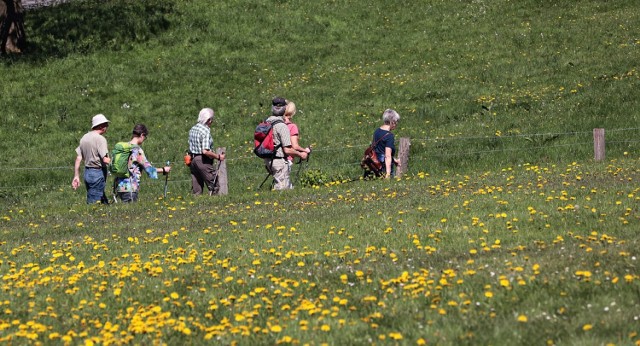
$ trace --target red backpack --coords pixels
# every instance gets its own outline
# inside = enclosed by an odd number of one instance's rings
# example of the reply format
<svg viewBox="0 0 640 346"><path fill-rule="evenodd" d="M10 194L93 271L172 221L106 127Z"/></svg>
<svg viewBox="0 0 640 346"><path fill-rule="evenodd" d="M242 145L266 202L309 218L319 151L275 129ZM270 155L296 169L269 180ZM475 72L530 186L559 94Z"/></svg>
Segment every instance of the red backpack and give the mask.
<svg viewBox="0 0 640 346"><path fill-rule="evenodd" d="M254 152L258 157L265 158L275 158L276 153L278 148L274 145L273 132L273 126L279 123L284 123L280 120L276 120L271 123L265 120L258 125L255 130L254 135Z"/></svg>

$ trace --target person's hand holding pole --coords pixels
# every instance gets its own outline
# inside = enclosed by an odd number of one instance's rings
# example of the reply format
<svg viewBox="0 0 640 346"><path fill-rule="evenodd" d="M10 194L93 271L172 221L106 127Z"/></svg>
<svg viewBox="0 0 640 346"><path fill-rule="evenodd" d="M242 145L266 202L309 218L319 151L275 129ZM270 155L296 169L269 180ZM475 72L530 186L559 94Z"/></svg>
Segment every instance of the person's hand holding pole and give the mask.
<svg viewBox="0 0 640 346"><path fill-rule="evenodd" d="M166 166L162 168L163 173L165 176L164 193L163 198L166 198L167 194L168 186L168 179L169 173L171 170L170 161L166 161Z"/></svg>

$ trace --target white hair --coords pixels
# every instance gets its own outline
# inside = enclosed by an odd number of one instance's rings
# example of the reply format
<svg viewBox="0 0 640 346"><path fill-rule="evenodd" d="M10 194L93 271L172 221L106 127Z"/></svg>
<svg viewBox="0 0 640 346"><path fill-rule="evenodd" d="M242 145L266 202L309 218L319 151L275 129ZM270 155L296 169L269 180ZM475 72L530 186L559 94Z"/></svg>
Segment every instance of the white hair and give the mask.
<svg viewBox="0 0 640 346"><path fill-rule="evenodd" d="M398 113L395 110L391 109L386 109L383 114L383 115L382 119L385 124L397 123L399 121L400 117Z"/></svg>
<svg viewBox="0 0 640 346"><path fill-rule="evenodd" d="M213 109L209 108L203 108L200 112L198 118L198 123L203 124L203 125L208 121L214 118L214 113Z"/></svg>

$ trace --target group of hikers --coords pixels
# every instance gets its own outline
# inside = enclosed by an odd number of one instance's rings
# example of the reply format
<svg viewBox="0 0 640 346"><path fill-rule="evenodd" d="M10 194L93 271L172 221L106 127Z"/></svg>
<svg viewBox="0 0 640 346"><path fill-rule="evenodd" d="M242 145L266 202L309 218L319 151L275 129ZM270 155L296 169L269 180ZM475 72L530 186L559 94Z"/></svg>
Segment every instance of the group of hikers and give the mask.
<svg viewBox="0 0 640 346"><path fill-rule="evenodd" d="M74 177L72 181L73 190L80 186L80 165L84 160L84 181L87 191L87 203L93 203L100 202L104 204L110 203L105 193L106 182L109 168L116 164L114 158L109 156L107 142L104 136L109 126L110 121L102 113L92 117L92 129L81 138L79 145L76 149L76 158L74 168ZM131 140L127 143L118 143L115 147L128 148L126 156L117 155L117 159L124 162L126 173L114 175L113 189L115 194L123 202L134 202L138 200L138 193L140 186L140 180L143 170L150 178L157 179L159 173L168 174L171 170L170 166L156 168L148 161L141 146L148 136L148 130L144 124L137 124L133 128Z"/></svg>
<svg viewBox="0 0 640 346"><path fill-rule="evenodd" d="M172 169L168 162L164 167L154 167L148 160L141 146L150 133L144 124L135 124L130 141L117 143L110 154L105 136L110 122L103 113L93 116L91 130L82 137L76 151L76 156L72 186L75 191L80 185L80 166L84 161L84 181L87 192L86 203L110 203L105 193L106 183L109 172L114 176L113 189L114 197L125 203L137 201L143 171L152 179L158 179L159 174L168 175ZM293 188L290 176L294 159L306 160L311 152L311 147L302 147L299 142L299 129L292 119L297 111L295 103L281 97L275 97L272 101L271 114L262 124L269 126L269 138L272 142L271 153L267 155L257 155L263 158L265 167L273 181L273 190L284 190ZM199 112L197 123L189 130L188 151L184 161L190 168L192 192L195 195L202 195L206 187L211 196L219 193L219 185L215 161L225 161L225 152L215 152L210 128L215 116L214 109L204 108ZM383 124L375 130L371 145L382 167L375 174L388 178L394 175L394 165L398 164L395 154L395 140L392 130L396 127L400 117L395 110L387 109L383 114ZM257 146L262 144L255 140Z"/></svg>

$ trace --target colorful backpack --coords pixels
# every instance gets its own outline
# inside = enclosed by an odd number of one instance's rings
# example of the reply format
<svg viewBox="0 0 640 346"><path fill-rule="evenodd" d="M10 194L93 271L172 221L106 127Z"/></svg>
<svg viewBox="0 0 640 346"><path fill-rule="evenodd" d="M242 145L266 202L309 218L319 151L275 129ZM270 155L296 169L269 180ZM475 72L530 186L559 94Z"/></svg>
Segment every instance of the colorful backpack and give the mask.
<svg viewBox="0 0 640 346"><path fill-rule="evenodd" d="M118 142L114 147L111 154L111 163L109 167L111 174L116 177L123 178L127 178L130 176L129 163L129 159L134 148L140 147L138 145L132 144L128 142Z"/></svg>
<svg viewBox="0 0 640 346"><path fill-rule="evenodd" d="M280 120L276 120L271 123L266 121L261 122L256 128L254 134L254 152L258 157L265 158L274 158L276 154L278 147L274 146L273 130L273 126L279 123L284 123Z"/></svg>

